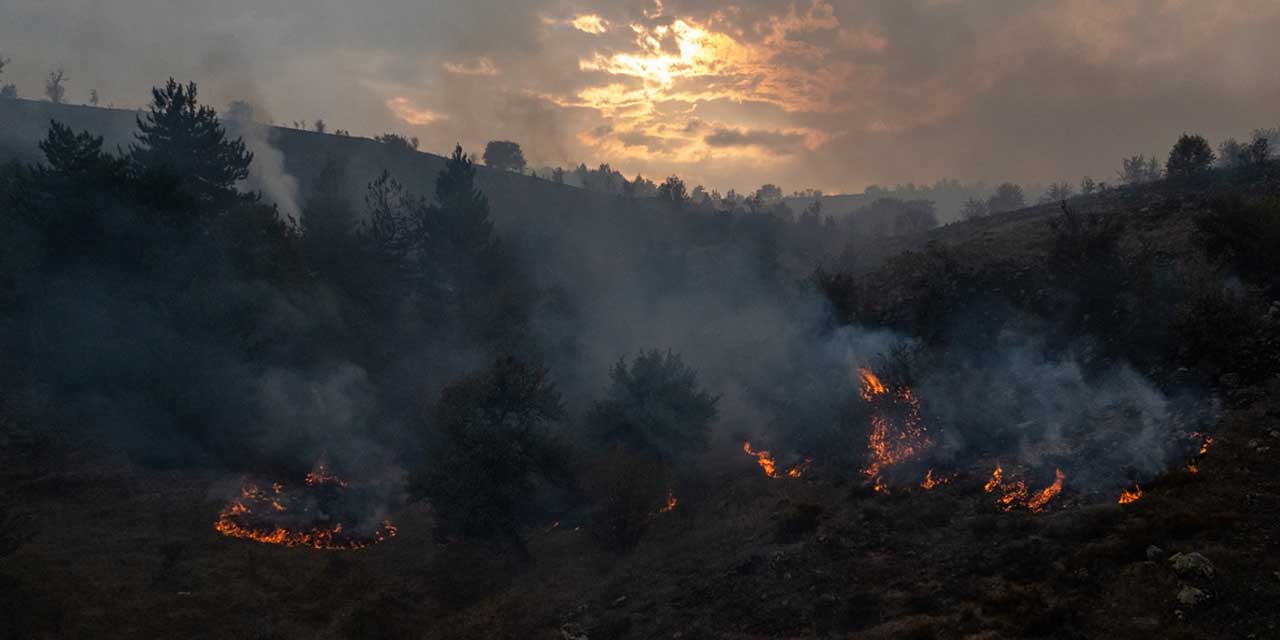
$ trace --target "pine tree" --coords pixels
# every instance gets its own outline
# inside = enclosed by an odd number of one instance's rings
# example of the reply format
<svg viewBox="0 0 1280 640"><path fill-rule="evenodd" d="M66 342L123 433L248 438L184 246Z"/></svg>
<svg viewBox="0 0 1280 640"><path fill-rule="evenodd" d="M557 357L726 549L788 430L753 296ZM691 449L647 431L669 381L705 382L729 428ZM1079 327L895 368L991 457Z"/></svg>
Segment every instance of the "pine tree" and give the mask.
<svg viewBox="0 0 1280 640"><path fill-rule="evenodd" d="M174 199L160 204L180 208L192 205L207 208L225 207L236 199L235 184L248 177L253 157L241 139L229 140L215 110L198 104L196 83L182 85L170 78L164 88L154 88L150 113L136 121L140 131L135 136L138 142L130 146L130 159L133 171L143 182L159 188L162 196L170 196Z"/></svg>

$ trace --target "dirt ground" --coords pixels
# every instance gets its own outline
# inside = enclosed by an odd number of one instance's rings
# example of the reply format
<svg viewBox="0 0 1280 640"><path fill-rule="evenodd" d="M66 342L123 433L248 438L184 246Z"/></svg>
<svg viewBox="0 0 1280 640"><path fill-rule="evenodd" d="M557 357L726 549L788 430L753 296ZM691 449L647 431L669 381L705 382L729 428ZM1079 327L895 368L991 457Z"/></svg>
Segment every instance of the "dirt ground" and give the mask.
<svg viewBox="0 0 1280 640"><path fill-rule="evenodd" d="M54 448L57 471L35 477L32 460L6 460L3 480L31 539L2 563L6 633L15 638L775 638L802 637L896 638L1280 638L1280 477L1280 384L1237 392L1219 425L1214 446L1193 474L1177 468L1149 483L1142 499L1126 506L1073 494L1070 485L1046 513L1000 512L982 490L983 477L963 477L935 490L899 490L882 496L859 483L765 477L750 459L716 472L705 495L691 497L658 519L638 548L626 555L604 551L583 531L563 527L533 532L527 563L487 549L433 541L428 510L414 505L395 515L399 537L359 552L291 549L220 536L212 529L230 478L220 473L150 470ZM1178 574L1169 557L1195 551L1211 561L1212 570Z"/></svg>

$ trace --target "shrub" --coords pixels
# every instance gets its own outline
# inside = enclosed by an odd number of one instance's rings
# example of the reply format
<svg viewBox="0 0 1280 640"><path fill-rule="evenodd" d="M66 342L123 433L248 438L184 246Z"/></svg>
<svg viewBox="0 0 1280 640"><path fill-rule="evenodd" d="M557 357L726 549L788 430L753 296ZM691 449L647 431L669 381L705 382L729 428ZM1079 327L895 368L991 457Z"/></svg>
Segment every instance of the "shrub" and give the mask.
<svg viewBox="0 0 1280 640"><path fill-rule="evenodd" d="M560 395L546 379L546 372L509 357L498 360L491 368L453 382L443 390L424 438L428 446L410 474L410 493L429 500L436 514L438 534L483 539L507 539L523 552L519 531L533 514L529 513L539 479L559 480L564 473L564 461L546 428L564 416Z"/></svg>
<svg viewBox="0 0 1280 640"><path fill-rule="evenodd" d="M1170 152L1166 165L1166 175L1172 179L1184 179L1200 175L1212 167L1215 159L1215 154L1206 139L1198 135L1191 135L1183 133Z"/></svg>
<svg viewBox="0 0 1280 640"><path fill-rule="evenodd" d="M583 482L583 490L590 500L589 529L594 538L608 548L618 550L629 549L637 544L655 516L667 508L672 484L670 468L654 456L636 453L616 443L589 468Z"/></svg>
<svg viewBox="0 0 1280 640"><path fill-rule="evenodd" d="M705 448L710 425L717 414L717 398L699 387L695 371L686 365L677 354L654 350L637 356L629 365L624 358L616 364L611 372L611 383L605 399L594 406L589 413L588 422L593 433L602 442L623 444L641 453L650 454L664 460L685 458Z"/></svg>
<svg viewBox="0 0 1280 640"><path fill-rule="evenodd" d="M1251 278L1274 291L1280 284L1280 254L1275 249L1280 246L1280 199L1274 198L1251 200L1235 196L1217 201L1196 219L1197 228L1203 233L1207 251L1214 256L1226 258L1247 277Z"/></svg>

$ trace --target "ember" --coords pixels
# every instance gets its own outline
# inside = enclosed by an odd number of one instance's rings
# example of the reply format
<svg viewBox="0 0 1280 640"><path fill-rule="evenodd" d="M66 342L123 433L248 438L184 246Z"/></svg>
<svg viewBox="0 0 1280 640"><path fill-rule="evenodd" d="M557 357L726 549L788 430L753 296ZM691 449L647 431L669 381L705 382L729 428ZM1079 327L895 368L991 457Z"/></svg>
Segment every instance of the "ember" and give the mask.
<svg viewBox="0 0 1280 640"><path fill-rule="evenodd" d="M678 499L674 496L672 491L669 489L665 506L659 511L663 513L668 513L674 510L678 503Z"/></svg>
<svg viewBox="0 0 1280 640"><path fill-rule="evenodd" d="M291 492L282 483L276 483L267 491L252 483L244 483L239 496L223 507L214 528L223 535L290 547L302 546L326 550L348 550L364 548L397 536L398 530L388 519L377 523L359 505L366 503L358 490L349 488L346 482L327 472L323 463L305 477L305 486ZM367 521L372 524L363 526L358 523Z"/></svg>

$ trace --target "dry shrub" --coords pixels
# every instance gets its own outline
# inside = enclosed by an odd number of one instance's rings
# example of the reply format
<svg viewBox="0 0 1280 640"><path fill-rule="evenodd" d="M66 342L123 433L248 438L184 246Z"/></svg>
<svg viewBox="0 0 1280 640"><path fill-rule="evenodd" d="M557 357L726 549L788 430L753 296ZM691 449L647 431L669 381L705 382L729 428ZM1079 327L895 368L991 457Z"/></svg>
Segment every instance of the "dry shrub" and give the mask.
<svg viewBox="0 0 1280 640"><path fill-rule="evenodd" d="M667 501L671 491L671 473L667 466L656 457L637 453L621 445L612 445L606 453L589 466L583 482L584 491L592 503L588 519L589 529L594 538L606 547L613 550L628 550L636 545L657 514L667 507Z"/></svg>

